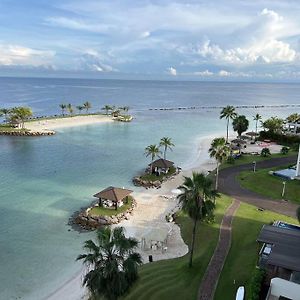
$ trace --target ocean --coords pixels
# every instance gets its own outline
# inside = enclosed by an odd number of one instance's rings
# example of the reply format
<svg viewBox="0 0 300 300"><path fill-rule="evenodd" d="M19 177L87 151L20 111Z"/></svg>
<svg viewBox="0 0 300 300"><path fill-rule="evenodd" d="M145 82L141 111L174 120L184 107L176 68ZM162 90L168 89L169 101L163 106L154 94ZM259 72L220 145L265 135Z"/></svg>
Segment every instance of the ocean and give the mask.
<svg viewBox="0 0 300 300"><path fill-rule="evenodd" d="M0 299L42 299L59 287L81 268L81 262L75 262L77 255L83 252L81 243L94 235L90 233L79 233L73 230L67 225L70 215L93 200L92 195L109 185L133 188L131 178L144 169L149 161L144 155L144 149L148 144L158 143L161 137L168 136L174 141L175 147L168 157L185 169L190 168L198 158L206 159L208 154L199 152L198 144L202 137L213 135L225 135L226 121L218 119L220 110L211 108L215 106L236 105L279 105L300 103L300 88L299 84L192 82L57 79L17 78L0 78L0 107L10 107L24 105L30 106L37 116L60 114L59 103L81 104L86 101L92 102L92 111L98 111L106 104L121 106L128 105L135 119L130 123L111 123L59 129L55 136L32 138L0 136L0 280ZM272 116L285 117L298 109L287 107L269 107L237 109L240 114L244 114L251 118L257 112L265 118ZM158 111L149 109L165 107L169 108L188 107L198 107L203 106L208 108L189 110ZM251 121L249 130L254 130L254 122Z"/></svg>

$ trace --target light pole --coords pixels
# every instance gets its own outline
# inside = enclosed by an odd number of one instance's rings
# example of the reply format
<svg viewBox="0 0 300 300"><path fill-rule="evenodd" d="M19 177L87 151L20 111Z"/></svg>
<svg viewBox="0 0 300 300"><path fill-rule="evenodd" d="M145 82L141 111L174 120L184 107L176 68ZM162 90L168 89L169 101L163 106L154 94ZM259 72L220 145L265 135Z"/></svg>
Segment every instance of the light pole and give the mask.
<svg viewBox="0 0 300 300"><path fill-rule="evenodd" d="M286 181L281 182L283 183L282 196L283 199L285 192Z"/></svg>
<svg viewBox="0 0 300 300"><path fill-rule="evenodd" d="M253 172L256 172L256 161L253 161Z"/></svg>

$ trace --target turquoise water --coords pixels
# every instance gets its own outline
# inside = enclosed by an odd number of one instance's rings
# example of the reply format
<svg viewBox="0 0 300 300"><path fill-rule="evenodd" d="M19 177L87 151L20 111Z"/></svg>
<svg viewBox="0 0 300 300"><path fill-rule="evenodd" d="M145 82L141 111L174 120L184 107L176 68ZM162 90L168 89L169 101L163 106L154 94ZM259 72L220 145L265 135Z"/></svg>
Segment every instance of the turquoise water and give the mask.
<svg viewBox="0 0 300 300"><path fill-rule="evenodd" d="M135 104L134 112L136 119L130 124L118 123L84 126L58 130L58 134L52 137L30 138L0 137L0 160L1 164L0 185L0 299L41 299L60 286L82 267L74 260L81 251L82 242L92 236L87 233L80 234L70 229L67 223L70 215L93 200L92 195L109 185L132 187L131 178L143 169L150 160L143 155L145 147L150 144L157 143L162 136L171 136L176 146L168 157L180 166L187 167L195 160L197 149L195 139L218 132L225 132L225 122L219 120L219 111L210 110L192 111L151 112L142 109L146 107L169 105L189 105L195 102L197 97L205 104L210 105L224 102L219 99L228 99L234 92L231 84L218 91L217 101L209 92L216 95L212 83L209 90L202 89L198 90L196 85L180 83L177 98L171 100L169 92L174 84L156 83L150 82L147 90L147 82L135 83L140 102ZM17 102L34 106L36 110L45 113L52 113L57 107L44 94L37 102L33 84L24 83L17 79L15 95L10 81L11 90L4 90L0 99L6 105ZM290 92L280 99L272 96L276 87L262 85L251 93L249 87L245 90L244 97L239 103L252 103L255 98L259 104L263 96L267 103L295 103L298 96L298 87L288 86ZM123 88L119 89L120 82L115 82L115 88L111 81L108 91L114 91L116 98L123 99L124 89L131 91L125 94L128 100L134 93L134 85L123 83ZM271 110L260 111L266 117L272 115L287 115L291 109ZM237 84L234 100L243 94L243 88ZM65 89L75 95L78 88L73 85ZM252 108L241 112L251 116L257 113ZM5 102L3 94L11 96L12 102ZM162 99L159 103L154 92L157 88L158 98ZM90 94L81 91L81 98ZM217 84L215 90L223 87ZM284 95L283 87L279 92ZM206 102L207 97L214 99ZM51 81L43 84L51 85ZM206 153L200 157L207 157ZM54 88L49 92L53 94Z"/></svg>

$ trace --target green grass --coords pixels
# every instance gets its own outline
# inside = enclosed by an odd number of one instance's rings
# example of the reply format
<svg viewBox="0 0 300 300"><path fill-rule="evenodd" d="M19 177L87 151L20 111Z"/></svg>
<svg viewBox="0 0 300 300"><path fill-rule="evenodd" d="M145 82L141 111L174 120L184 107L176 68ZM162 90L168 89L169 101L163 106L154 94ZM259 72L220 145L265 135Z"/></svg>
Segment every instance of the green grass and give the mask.
<svg viewBox="0 0 300 300"><path fill-rule="evenodd" d="M263 224L268 224L276 220L280 220L297 224L295 219L282 215L268 211L258 211L256 207L243 203L242 202L240 208L239 208L233 221L232 242L231 248L222 271L214 298L216 300L235 299L236 290L240 285L244 285L246 288L246 295L249 294L249 285L251 277L256 265L259 251L259 245L256 240Z"/></svg>
<svg viewBox="0 0 300 300"><path fill-rule="evenodd" d="M129 300L155 300L159 299L170 300L183 299L188 300L192 300L196 299L200 283L217 243L219 234L219 226L224 213L226 209L231 203L231 199L227 196L223 196L218 200L217 207L215 212L216 220L215 224L199 224L197 231L193 265L192 269L188 267L188 255L179 258L151 263L141 266L139 273L140 277L131 290L130 294L124 299ZM181 229L182 237L189 246L190 242L193 222L185 215L181 213L178 219Z"/></svg>
<svg viewBox="0 0 300 300"><path fill-rule="evenodd" d="M153 182L158 180L160 181L164 179L165 177L170 176L171 176L176 173L176 168L174 167L170 167L170 169L168 173L169 174L164 174L162 173L158 176L154 174L145 174L140 176L141 179L147 181Z"/></svg>
<svg viewBox="0 0 300 300"><path fill-rule="evenodd" d="M297 155L297 152L293 151L289 151L289 153L285 155L283 154L277 153L279 154L273 154L267 157L265 157L258 155L247 155L243 154L240 158L236 159L234 164L225 163L221 165L220 169L226 168L239 165L251 163L254 161L258 162L275 158Z"/></svg>
<svg viewBox="0 0 300 300"><path fill-rule="evenodd" d="M266 169L257 170L255 173L251 171L244 171L240 173L237 177L242 187L255 192L264 196L266 196L276 200L281 199L281 195L283 187L283 179L269 174L267 173L271 170L276 170L285 168L286 166L279 167ZM296 180L286 180L286 186L284 198L285 199L296 203L300 203L300 181Z"/></svg>
<svg viewBox="0 0 300 300"><path fill-rule="evenodd" d="M103 215L110 216L116 215L124 212L131 207L132 201L132 197L129 196L128 199L128 203L125 204L116 210L113 208L109 209L109 208L100 207L96 207L92 208L89 212L89 215L100 216L105 216Z"/></svg>
<svg viewBox="0 0 300 300"><path fill-rule="evenodd" d="M14 128L12 127L8 124L2 124L4 125L0 125L0 132L15 132L30 131L26 129L25 128L23 129Z"/></svg>

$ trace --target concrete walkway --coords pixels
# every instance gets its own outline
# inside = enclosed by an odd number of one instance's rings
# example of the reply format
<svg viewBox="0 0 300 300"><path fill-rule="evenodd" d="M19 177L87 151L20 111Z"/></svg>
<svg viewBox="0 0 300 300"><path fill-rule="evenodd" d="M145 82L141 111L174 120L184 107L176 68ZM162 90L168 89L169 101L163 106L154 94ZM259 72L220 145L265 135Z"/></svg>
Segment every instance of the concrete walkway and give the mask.
<svg viewBox="0 0 300 300"><path fill-rule="evenodd" d="M224 215L221 223L219 236L219 240L213 255L205 273L200 286L198 294L198 300L212 300L214 296L215 290L225 261L231 245L231 227L233 218L235 213L240 205L240 201L234 200L230 207L226 211Z"/></svg>
<svg viewBox="0 0 300 300"><path fill-rule="evenodd" d="M273 200L269 198L258 194L252 191L246 189L240 186L240 184L236 178L238 174L242 171L247 170L253 170L253 164L246 164L244 165L234 166L221 170L219 174L219 192L226 194L240 201L248 203L267 210L293 217L296 217L296 210L299 205L285 201L281 199ZM296 163L296 156L288 156L286 157L276 158L259 162L257 162L256 167L257 170L264 168L270 168L278 166L291 164Z"/></svg>

